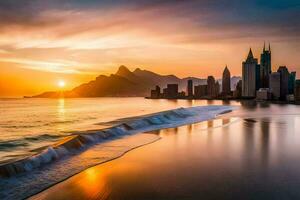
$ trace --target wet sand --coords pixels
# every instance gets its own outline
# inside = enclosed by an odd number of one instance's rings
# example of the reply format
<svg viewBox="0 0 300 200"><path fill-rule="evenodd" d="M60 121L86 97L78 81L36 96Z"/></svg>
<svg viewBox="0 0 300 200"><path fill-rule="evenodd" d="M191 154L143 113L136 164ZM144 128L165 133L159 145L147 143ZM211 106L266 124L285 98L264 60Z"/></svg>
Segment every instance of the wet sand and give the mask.
<svg viewBox="0 0 300 200"><path fill-rule="evenodd" d="M278 130L285 127L284 123L272 125L272 119L258 119L254 121L237 118L223 118L181 127L157 131L151 134L158 134L163 138L156 142L131 151L120 158L88 169L30 198L33 199L152 199L274 199L298 199L300 195L297 186L300 182L299 163L298 157L290 152L282 142L282 135ZM288 153L288 158L282 154L282 150L275 148L279 143ZM290 134L294 132L289 128ZM273 136L267 135L271 132Z"/></svg>

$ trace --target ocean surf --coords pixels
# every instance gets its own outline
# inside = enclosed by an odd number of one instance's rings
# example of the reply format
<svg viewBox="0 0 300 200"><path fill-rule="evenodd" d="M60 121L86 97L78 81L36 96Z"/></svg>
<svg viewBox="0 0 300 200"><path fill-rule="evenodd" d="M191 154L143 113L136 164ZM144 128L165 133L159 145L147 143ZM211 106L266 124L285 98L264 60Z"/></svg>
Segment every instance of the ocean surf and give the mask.
<svg viewBox="0 0 300 200"><path fill-rule="evenodd" d="M110 160L118 157L136 147L147 144L159 139L158 135L150 134L137 134L166 128L170 128L200 122L214 118L218 115L231 111L233 106L200 106L198 107L180 108L147 115L134 117L134 118L119 120L117 124L108 128L97 130L92 130L75 132L53 145L41 149L37 149L35 154L24 158L0 164L0 199L21 199L32 195L87 168Z"/></svg>

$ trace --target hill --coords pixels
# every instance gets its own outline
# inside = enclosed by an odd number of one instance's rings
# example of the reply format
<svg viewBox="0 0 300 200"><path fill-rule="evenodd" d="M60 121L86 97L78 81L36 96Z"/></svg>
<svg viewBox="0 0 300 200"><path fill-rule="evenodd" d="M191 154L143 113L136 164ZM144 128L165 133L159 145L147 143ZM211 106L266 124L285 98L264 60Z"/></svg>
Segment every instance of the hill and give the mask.
<svg viewBox="0 0 300 200"><path fill-rule="evenodd" d="M150 89L158 85L163 88L170 83L174 83L179 84L179 90L185 90L188 79L192 79L195 85L206 84L206 79L201 79L194 77L189 77L181 79L173 75L162 75L146 70L142 70L138 68L133 71L131 71L126 67L122 65L115 74L111 74L110 76L100 75L94 80L84 84L80 85L69 91L63 93L59 92L46 92L32 97L35 98L57 98L62 96L67 97L120 97L145 96L149 95ZM234 81L235 82L240 79L236 77L233 77ZM232 86L233 85L237 84L232 82Z"/></svg>

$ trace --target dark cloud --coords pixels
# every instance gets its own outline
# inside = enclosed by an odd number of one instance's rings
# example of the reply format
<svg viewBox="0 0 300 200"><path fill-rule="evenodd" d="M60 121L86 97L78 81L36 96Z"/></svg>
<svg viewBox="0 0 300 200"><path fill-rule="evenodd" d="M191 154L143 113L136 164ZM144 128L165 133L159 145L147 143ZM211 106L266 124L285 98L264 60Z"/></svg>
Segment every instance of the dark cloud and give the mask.
<svg viewBox="0 0 300 200"><path fill-rule="evenodd" d="M103 0L99 1L95 0L28 0L2 0L0 3L0 26L5 28L13 25L24 26L35 26L40 27L44 25L55 24L59 22L60 18L50 19L46 17L44 13L50 10L59 10L66 11L71 10L82 11L97 11L113 9L123 9L123 12L129 11L154 10L156 15L154 19L144 19L147 20L160 20L159 17L166 17L173 18L174 23L183 19L194 25L194 28L201 27L205 27L209 29L215 29L226 32L231 31L237 31L236 34L229 33L233 37L242 37L244 33L246 37L258 33L264 32L267 37L271 35L289 37L299 37L300 33L300 0L274 0L270 1L262 0L193 0L167 0L163 1L159 0L113 0Z"/></svg>

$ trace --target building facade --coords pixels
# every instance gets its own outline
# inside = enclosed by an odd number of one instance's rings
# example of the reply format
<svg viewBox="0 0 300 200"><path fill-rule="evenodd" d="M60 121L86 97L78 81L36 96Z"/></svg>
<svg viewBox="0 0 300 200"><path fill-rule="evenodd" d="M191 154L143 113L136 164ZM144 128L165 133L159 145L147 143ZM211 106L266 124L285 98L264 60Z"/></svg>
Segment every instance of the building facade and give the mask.
<svg viewBox="0 0 300 200"><path fill-rule="evenodd" d="M160 98L161 96L161 90L159 86L155 86L157 87L153 90L151 90L151 98L155 98L154 99L156 98Z"/></svg>
<svg viewBox="0 0 300 200"><path fill-rule="evenodd" d="M272 95L269 88L260 88L256 93L256 99L259 100L270 100L272 97Z"/></svg>
<svg viewBox="0 0 300 200"><path fill-rule="evenodd" d="M288 93L290 94L294 94L294 90L296 78L296 72L291 72L289 76L288 89Z"/></svg>
<svg viewBox="0 0 300 200"><path fill-rule="evenodd" d="M187 87L187 96L191 98L194 96L193 91L193 81L192 80L188 80Z"/></svg>
<svg viewBox="0 0 300 200"><path fill-rule="evenodd" d="M242 96L242 80L239 80L236 86L236 88L233 95L235 98L241 98Z"/></svg>
<svg viewBox="0 0 300 200"><path fill-rule="evenodd" d="M163 98L174 99L179 97L178 90L178 84L167 84L167 88L164 88L163 91Z"/></svg>
<svg viewBox="0 0 300 200"><path fill-rule="evenodd" d="M207 97L210 98L214 98L218 97L220 90L220 85L215 79L213 76L208 76L207 81Z"/></svg>
<svg viewBox="0 0 300 200"><path fill-rule="evenodd" d="M209 97L213 97L215 92L215 80L213 76L208 76L207 81L207 94Z"/></svg>
<svg viewBox="0 0 300 200"><path fill-rule="evenodd" d="M194 89L194 97L197 98L202 98L206 96L207 96L207 85L197 85L199 86L195 86Z"/></svg>
<svg viewBox="0 0 300 200"><path fill-rule="evenodd" d="M269 76L271 73L271 52L270 43L269 45L269 49L267 50L266 51L265 44L264 45L263 51L261 55L260 66L260 88L268 88L269 86Z"/></svg>
<svg viewBox="0 0 300 200"><path fill-rule="evenodd" d="M226 66L223 72L222 81L222 94L225 95L230 95L231 93L231 77L230 72L227 66Z"/></svg>
<svg viewBox="0 0 300 200"><path fill-rule="evenodd" d="M296 80L295 82L294 89L294 100L300 102L300 80Z"/></svg>
<svg viewBox="0 0 300 200"><path fill-rule="evenodd" d="M289 77L290 75L286 66L280 66L277 71L278 72L280 73L280 98L281 100L285 100L287 95L288 95L288 89Z"/></svg>
<svg viewBox="0 0 300 200"><path fill-rule="evenodd" d="M272 98L277 100L278 99L280 98L280 73L278 72L274 72L270 74L269 81L270 92L272 93Z"/></svg>
<svg viewBox="0 0 300 200"><path fill-rule="evenodd" d="M257 71L258 71L258 67L259 68L257 59L253 57L253 54L251 48L250 50L247 59L243 62L242 67L242 96L248 98L253 98L256 96L257 84L257 80L259 79Z"/></svg>

